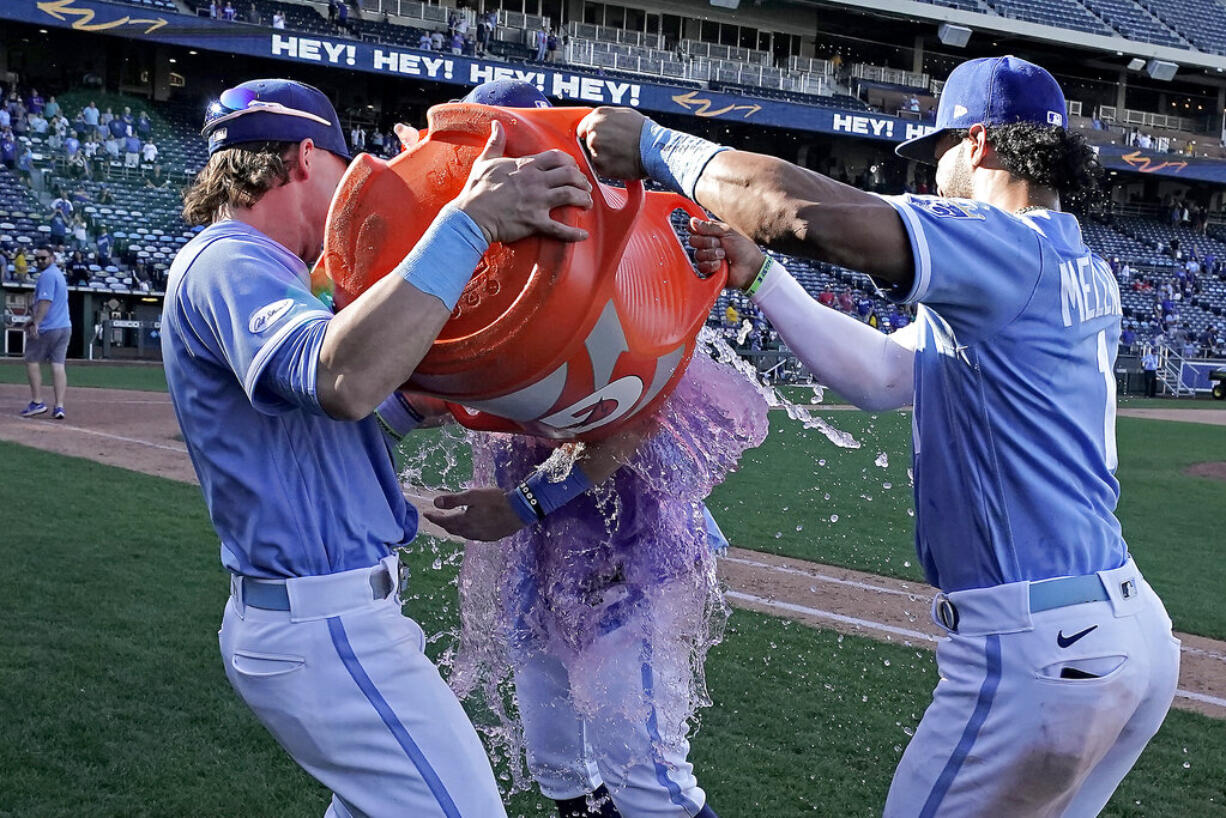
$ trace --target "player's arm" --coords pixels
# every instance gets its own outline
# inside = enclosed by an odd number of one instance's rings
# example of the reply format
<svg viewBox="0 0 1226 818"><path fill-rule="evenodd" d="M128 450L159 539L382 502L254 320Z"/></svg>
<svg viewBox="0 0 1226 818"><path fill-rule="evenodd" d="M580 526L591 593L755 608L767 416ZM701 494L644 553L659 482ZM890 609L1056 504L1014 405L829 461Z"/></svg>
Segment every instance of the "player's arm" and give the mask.
<svg viewBox="0 0 1226 818"><path fill-rule="evenodd" d="M650 177L691 198L739 232L757 242L778 251L818 259L862 271L905 291L911 281L913 266L911 246L897 211L878 197L784 161L764 155L728 149L700 138L663 128L632 109L598 108L578 126L599 173L620 178Z"/></svg>
<svg viewBox="0 0 1226 818"><path fill-rule="evenodd" d="M494 487L477 488L453 494L444 494L434 498L435 509L424 510L424 516L451 534L467 540L494 541L509 536L524 527L538 522L567 503L607 480L634 455L642 441L658 428L649 421L634 425L598 442L586 444L568 472L561 476L543 465L509 491Z"/></svg>
<svg viewBox="0 0 1226 818"><path fill-rule="evenodd" d="M354 420L365 417L412 374L445 323L490 242L509 242L537 233L566 241L585 240L586 233L551 219L550 210L566 206L591 207L590 185L569 156L557 150L518 159L501 158L506 136L501 124L494 123L489 141L475 163L462 193L440 214L428 232L397 269L370 288L330 322L319 349L316 382L320 407L333 418Z"/></svg>
<svg viewBox="0 0 1226 818"><path fill-rule="evenodd" d="M691 219L691 238L700 270L712 273L724 259L729 263L731 281L757 283L751 299L779 333L786 345L822 384L831 387L861 409L876 411L911 405L914 396L913 375L914 366L915 324L889 336L847 315L819 303L794 279L783 265L769 258L752 242L720 223Z"/></svg>

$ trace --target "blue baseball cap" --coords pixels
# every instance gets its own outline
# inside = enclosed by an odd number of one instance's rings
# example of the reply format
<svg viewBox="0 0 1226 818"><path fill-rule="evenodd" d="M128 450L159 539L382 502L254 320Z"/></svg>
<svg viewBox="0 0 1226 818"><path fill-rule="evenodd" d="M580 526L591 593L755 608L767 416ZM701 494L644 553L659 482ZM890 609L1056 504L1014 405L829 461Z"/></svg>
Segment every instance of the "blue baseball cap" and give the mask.
<svg viewBox="0 0 1226 818"><path fill-rule="evenodd" d="M529 83L517 80L503 79L484 83L473 88L460 102L515 108L548 108L553 106L537 87Z"/></svg>
<svg viewBox="0 0 1226 818"><path fill-rule="evenodd" d="M264 141L297 142L309 138L319 147L335 154L347 161L351 158L337 114L330 101L320 90L307 84L285 79L260 79L246 82L222 92L218 99L209 105L201 133L208 139L209 154L236 145Z"/></svg>
<svg viewBox="0 0 1226 818"><path fill-rule="evenodd" d="M937 113L936 130L926 135L905 141L895 148L899 156L929 164L936 164L935 147L940 138L949 130L970 128L973 124L998 125L1026 122L1044 126L1066 127L1067 105L1060 86L1051 74L1039 66L1013 56L971 59L959 65L950 74L941 92Z"/></svg>

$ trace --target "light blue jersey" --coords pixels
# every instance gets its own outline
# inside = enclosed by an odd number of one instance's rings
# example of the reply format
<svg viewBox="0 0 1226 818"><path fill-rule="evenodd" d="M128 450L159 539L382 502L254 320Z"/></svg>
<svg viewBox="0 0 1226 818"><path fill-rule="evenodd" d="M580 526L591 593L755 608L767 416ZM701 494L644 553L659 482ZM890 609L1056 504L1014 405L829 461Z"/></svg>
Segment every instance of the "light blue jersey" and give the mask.
<svg viewBox="0 0 1226 818"><path fill-rule="evenodd" d="M71 327L66 280L61 270L54 263L40 273L35 290L35 302L46 301L50 303L47 313L37 327L40 332Z"/></svg>
<svg viewBox="0 0 1226 818"><path fill-rule="evenodd" d="M373 565L389 553L389 546L411 541L417 529L417 511L405 501L382 434L373 416L357 422L336 421L323 414L314 392L318 350L332 313L310 292L307 266L284 247L242 222L224 221L206 228L181 250L170 269L163 315L163 355L171 399L220 540L223 565L234 573L267 578L328 574Z"/></svg>
<svg viewBox="0 0 1226 818"><path fill-rule="evenodd" d="M918 303L919 337L915 363L914 470L918 554L930 582L946 592L1113 569L1125 564L1126 548L1114 510L1117 504L1114 364L1120 334L1121 304L1117 285L1109 266L1085 247L1077 221L1072 215L1042 210L1016 216L980 202L905 195L888 199L902 215L915 259L914 285L902 300Z"/></svg>

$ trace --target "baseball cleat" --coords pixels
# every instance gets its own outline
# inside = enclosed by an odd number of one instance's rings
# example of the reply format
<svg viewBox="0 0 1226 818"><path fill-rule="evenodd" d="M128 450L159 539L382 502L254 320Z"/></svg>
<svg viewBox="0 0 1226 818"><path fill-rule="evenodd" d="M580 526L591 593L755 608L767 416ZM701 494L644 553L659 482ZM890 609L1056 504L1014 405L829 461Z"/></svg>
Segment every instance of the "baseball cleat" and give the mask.
<svg viewBox="0 0 1226 818"><path fill-rule="evenodd" d="M45 403L39 402L30 402L25 409L20 412L21 417L33 417L47 412L48 408Z"/></svg>
<svg viewBox="0 0 1226 818"><path fill-rule="evenodd" d="M65 412L63 406L56 406L53 411L52 416L55 419L61 419L61 420L65 418Z"/></svg>

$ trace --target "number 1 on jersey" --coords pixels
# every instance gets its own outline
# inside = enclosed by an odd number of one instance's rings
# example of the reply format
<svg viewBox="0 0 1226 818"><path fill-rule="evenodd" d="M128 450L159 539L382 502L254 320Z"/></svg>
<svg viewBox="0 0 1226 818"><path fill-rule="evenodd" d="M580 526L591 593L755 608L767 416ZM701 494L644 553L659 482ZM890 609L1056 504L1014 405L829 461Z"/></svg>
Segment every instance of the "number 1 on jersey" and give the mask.
<svg viewBox="0 0 1226 818"><path fill-rule="evenodd" d="M1116 384L1111 357L1108 350L1105 329L1097 334L1097 348L1099 370L1103 375L1106 388L1104 419L1104 452L1107 466L1113 473L1117 469L1118 461L1115 432L1116 410Z"/></svg>

